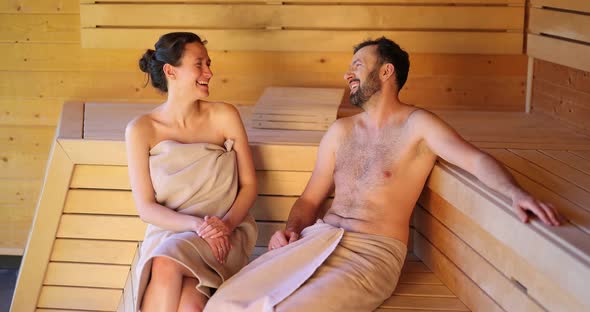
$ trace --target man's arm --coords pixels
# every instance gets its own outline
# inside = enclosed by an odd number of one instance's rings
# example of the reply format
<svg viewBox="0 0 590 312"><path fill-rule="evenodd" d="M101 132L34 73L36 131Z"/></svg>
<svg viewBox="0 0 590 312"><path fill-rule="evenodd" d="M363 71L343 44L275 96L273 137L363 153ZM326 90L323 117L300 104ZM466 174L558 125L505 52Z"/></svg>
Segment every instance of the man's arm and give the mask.
<svg viewBox="0 0 590 312"><path fill-rule="evenodd" d="M335 155L337 140L340 130L342 121L336 121L329 129L321 140L315 165L312 175L305 189L302 194L296 201L291 209L285 230L275 232L269 243L269 249L274 249L282 247L297 240L301 232L304 228L313 224L316 220L320 206L333 189L334 182L333 177L335 162Z"/></svg>
<svg viewBox="0 0 590 312"><path fill-rule="evenodd" d="M415 123L428 147L437 155L449 162L467 171L472 174L489 187L511 198L513 208L520 219L524 222L529 221L526 211L530 211L540 218L546 225L559 225L557 214L552 205L537 200L521 188L506 168L491 156L478 149L464 139L446 123L432 113L425 111L420 111L414 116Z"/></svg>

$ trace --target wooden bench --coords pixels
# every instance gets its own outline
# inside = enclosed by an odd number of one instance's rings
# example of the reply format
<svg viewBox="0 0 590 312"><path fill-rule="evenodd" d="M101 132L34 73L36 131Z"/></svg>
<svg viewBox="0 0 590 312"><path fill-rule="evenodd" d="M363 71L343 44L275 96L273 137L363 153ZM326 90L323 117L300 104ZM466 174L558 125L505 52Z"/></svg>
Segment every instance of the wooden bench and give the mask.
<svg viewBox="0 0 590 312"><path fill-rule="evenodd" d="M555 202L570 222L559 228L547 228L535 221L530 225L522 225L508 208L508 200L484 187L467 173L443 162L438 163L432 173L414 215L409 255L397 291L381 306L380 311L428 310L466 311L585 310L590 306L584 282L590 280L589 205L584 205L588 199L588 170L590 138L543 117L512 113L474 113L440 112L441 116L453 125L469 140L490 152L508 165L524 187L540 197ZM132 202L126 168L125 148L122 139L124 125L132 116L149 109L149 105L70 103L64 107L59 131L53 147L42 194L25 254L12 307L13 311L87 310L92 311L131 311L133 307L131 267L138 257L137 251L146 226L137 216ZM263 252L270 234L283 227L292 203L302 191L311 173L322 132L250 129L249 134L259 182L259 197L252 211L261 229L254 257Z"/></svg>

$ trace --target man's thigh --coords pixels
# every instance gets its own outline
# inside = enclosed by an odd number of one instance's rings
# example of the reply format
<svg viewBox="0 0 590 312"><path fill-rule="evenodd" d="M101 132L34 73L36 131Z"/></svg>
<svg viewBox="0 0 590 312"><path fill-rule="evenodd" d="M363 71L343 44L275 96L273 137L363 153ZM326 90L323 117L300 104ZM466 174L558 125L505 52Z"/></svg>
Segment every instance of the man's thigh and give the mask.
<svg viewBox="0 0 590 312"><path fill-rule="evenodd" d="M373 266L369 260L339 245L335 250L307 281L292 294L276 306L275 311L304 311L309 312L318 311L373 311L386 299L390 296L394 289L398 277L391 277L380 270L379 266Z"/></svg>

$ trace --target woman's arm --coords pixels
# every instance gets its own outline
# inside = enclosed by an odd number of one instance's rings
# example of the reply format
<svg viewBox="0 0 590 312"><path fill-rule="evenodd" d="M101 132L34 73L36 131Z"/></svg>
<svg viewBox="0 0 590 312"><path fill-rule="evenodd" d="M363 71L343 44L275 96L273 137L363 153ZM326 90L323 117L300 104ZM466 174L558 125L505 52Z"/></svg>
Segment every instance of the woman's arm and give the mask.
<svg viewBox="0 0 590 312"><path fill-rule="evenodd" d="M132 121L127 125L125 134L126 148L129 175L134 201L140 217L144 222L157 226L164 229L176 232L195 231L202 225L203 219L193 216L182 214L157 203L155 199L155 194L150 176L149 165L149 152L150 148L148 138L153 134L150 121L148 116L142 116Z"/></svg>
<svg viewBox="0 0 590 312"><path fill-rule="evenodd" d="M257 188L256 175L251 151L249 145L247 135L238 111L235 107L229 104L223 104L221 108L221 121L224 126L223 130L225 138L230 139L234 141L234 149L236 153L237 159L239 186L238 193L234 202L231 207L222 219L231 233L244 219L247 215L250 208L252 207L257 196Z"/></svg>

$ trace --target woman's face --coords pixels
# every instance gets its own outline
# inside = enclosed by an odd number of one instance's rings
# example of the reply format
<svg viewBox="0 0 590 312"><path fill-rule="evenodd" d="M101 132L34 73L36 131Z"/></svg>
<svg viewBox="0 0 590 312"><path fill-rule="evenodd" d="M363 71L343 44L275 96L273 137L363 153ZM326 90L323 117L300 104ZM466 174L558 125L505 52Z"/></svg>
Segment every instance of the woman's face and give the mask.
<svg viewBox="0 0 590 312"><path fill-rule="evenodd" d="M202 43L193 43L185 44L185 49L179 66L173 68L175 73L173 80L170 86L174 85L174 88L180 93L193 96L197 98L206 98L209 94L209 82L213 75L210 66L212 65L206 49Z"/></svg>

